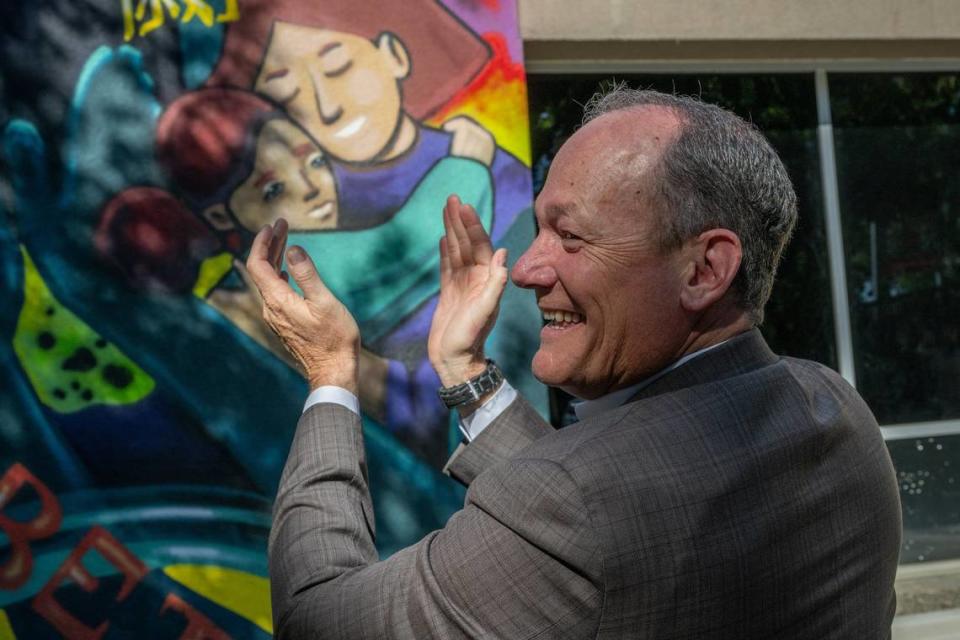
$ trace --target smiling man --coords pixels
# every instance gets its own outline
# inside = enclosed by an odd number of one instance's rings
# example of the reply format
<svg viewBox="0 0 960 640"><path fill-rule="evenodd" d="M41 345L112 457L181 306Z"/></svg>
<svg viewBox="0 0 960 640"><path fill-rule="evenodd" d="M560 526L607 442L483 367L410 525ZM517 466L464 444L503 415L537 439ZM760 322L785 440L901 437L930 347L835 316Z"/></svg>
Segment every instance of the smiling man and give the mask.
<svg viewBox="0 0 960 640"><path fill-rule="evenodd" d="M449 473L469 486L465 507L444 528L382 562L376 558L362 441L356 407L358 332L348 313L327 291L307 256L295 246L287 253L291 271L307 298L296 296L277 271L284 235L265 228L258 237L248 265L267 302L266 318L310 372L312 386L337 388L343 400L313 405L302 416L277 498L269 553L277 637L391 638L889 638L900 535L900 508L893 470L876 422L856 392L826 366L772 354L758 330L780 256L796 221L796 199L784 166L755 128L720 108L653 92L619 89L589 105L585 125L560 149L536 206L539 234L513 268L513 281L535 293L546 321L532 369L539 379L580 396L579 422L558 432L545 424L484 357L483 342L493 326L507 276L504 251L494 251L475 214L452 197L444 213L447 232L441 243L441 295L430 336L429 352L443 385L441 397L460 410L467 441L448 463Z"/></svg>

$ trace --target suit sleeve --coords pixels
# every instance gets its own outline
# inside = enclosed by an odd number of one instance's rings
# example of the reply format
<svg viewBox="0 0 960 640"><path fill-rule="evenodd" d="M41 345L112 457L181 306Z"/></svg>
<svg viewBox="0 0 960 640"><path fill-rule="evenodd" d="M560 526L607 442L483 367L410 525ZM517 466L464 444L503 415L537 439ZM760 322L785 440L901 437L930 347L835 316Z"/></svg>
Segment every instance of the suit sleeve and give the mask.
<svg viewBox="0 0 960 640"><path fill-rule="evenodd" d="M467 486L483 471L495 464L512 458L537 439L554 431L553 427L543 420L528 402L518 393L516 398L502 414L496 418L469 444L461 444L454 452L443 469L445 473Z"/></svg>
<svg viewBox="0 0 960 640"><path fill-rule="evenodd" d="M339 405L323 404L312 407L301 418L279 489L269 547L271 587L276 638L521 638L574 638L595 636L601 604L600 555L589 514L577 485L559 464L544 460L509 460L485 475L469 489L464 509L454 515L445 528L380 562L374 547L374 528L359 418Z"/></svg>

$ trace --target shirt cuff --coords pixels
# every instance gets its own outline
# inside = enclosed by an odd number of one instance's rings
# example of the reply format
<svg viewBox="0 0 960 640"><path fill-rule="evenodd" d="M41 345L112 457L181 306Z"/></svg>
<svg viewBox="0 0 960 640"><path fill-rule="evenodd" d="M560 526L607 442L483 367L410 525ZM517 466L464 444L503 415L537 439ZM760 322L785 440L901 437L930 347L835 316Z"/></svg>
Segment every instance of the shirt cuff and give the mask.
<svg viewBox="0 0 960 640"><path fill-rule="evenodd" d="M466 418L460 418L459 425L461 431L468 442L474 439L491 423L504 412L517 396L517 391L505 380L498 390L484 403Z"/></svg>
<svg viewBox="0 0 960 640"><path fill-rule="evenodd" d="M336 386L321 386L310 393L307 398L304 406L303 413L316 404L323 403L331 403L340 405L352 411L359 416L360 410L358 398L351 392L343 388Z"/></svg>

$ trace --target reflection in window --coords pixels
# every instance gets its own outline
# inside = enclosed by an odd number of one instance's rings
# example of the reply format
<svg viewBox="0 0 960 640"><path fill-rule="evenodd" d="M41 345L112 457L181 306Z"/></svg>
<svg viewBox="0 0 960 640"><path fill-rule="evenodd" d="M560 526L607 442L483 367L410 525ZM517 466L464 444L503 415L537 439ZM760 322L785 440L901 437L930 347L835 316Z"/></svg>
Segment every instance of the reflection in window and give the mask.
<svg viewBox="0 0 960 640"><path fill-rule="evenodd" d="M940 420L960 417L960 225L960 113L960 82L956 75L843 75L831 75L830 82L841 206L858 388L882 424Z"/></svg>
<svg viewBox="0 0 960 640"><path fill-rule="evenodd" d="M903 512L904 531L901 562L917 562L960 557L960 436L942 436L890 441L886 443L895 462Z"/></svg>

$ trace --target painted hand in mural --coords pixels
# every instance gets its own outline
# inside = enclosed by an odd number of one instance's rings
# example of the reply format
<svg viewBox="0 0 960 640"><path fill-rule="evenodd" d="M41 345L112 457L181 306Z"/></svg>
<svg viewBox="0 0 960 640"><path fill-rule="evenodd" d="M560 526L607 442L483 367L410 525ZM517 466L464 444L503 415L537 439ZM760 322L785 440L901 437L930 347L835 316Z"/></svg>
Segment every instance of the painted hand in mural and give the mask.
<svg viewBox="0 0 960 640"><path fill-rule="evenodd" d="M451 141L450 154L452 156L475 160L489 167L492 163L496 149L496 143L493 136L477 122L466 116L459 116L451 119L443 124L443 129L453 134Z"/></svg>
<svg viewBox="0 0 960 640"><path fill-rule="evenodd" d="M266 226L257 234L250 251L246 266L263 299L265 321L277 334L305 371L312 389L327 385L336 385L358 394L358 359L360 347L360 334L356 323L346 308L331 293L320 278L312 260L301 247L293 246L286 253L288 267L292 276L303 292L303 297L294 291L280 269L287 237L287 223L282 218L272 226Z"/></svg>
<svg viewBox="0 0 960 640"><path fill-rule="evenodd" d="M472 207L461 203L457 196L450 196L444 211L445 236L440 241L441 265L441 291L438 306L433 319L428 341L428 351L430 359L444 385L449 386L460 383L482 372L485 366L484 343L494 325L499 309L499 302L507 281L506 250L500 249L494 252L488 235Z"/></svg>

